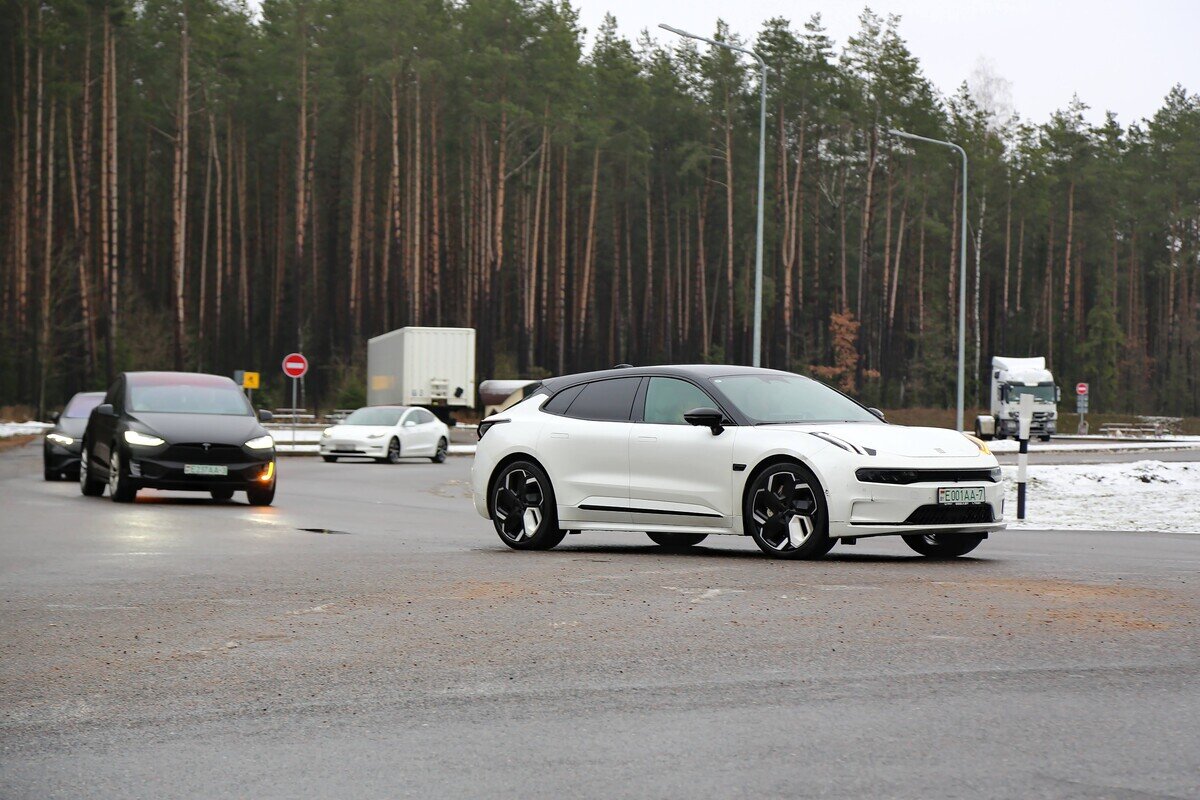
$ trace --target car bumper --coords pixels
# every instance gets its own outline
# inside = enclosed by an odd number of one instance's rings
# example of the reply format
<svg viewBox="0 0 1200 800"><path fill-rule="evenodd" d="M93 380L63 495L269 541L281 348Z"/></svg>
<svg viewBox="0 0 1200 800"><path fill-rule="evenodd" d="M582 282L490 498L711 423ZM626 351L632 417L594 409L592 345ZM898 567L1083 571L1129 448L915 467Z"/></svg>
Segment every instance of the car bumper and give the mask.
<svg viewBox="0 0 1200 800"><path fill-rule="evenodd" d="M186 491L208 491L224 489L243 490L251 487L270 486L275 482L275 454L272 452L260 458L248 456L238 461L220 464L206 464L202 466L226 467L227 475L188 474L185 462L134 454L129 461L130 476L138 488L147 488Z"/></svg>
<svg viewBox="0 0 1200 800"><path fill-rule="evenodd" d="M62 445L46 442L44 446L44 462L46 470L58 472L78 472L80 464L81 445L77 439L72 445Z"/></svg>
<svg viewBox="0 0 1200 800"><path fill-rule="evenodd" d="M320 445L320 454L329 456L362 457L379 458L387 455L387 439L376 442L376 441L367 442L339 441L328 442L323 440Z"/></svg>
<svg viewBox="0 0 1200 800"><path fill-rule="evenodd" d="M989 532L1005 529L1003 483L973 482L958 483L936 482L895 485L858 482L854 492L831 509L830 536L839 537L948 532ZM984 489L984 502L968 505L939 505L938 489L947 486L980 487Z"/></svg>

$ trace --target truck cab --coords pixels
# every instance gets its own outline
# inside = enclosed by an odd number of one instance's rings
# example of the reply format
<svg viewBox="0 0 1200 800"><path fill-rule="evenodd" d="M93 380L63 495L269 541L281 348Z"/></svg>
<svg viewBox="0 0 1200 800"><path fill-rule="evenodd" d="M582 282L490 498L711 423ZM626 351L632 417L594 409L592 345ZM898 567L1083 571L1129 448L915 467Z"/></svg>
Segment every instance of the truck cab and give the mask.
<svg viewBox="0 0 1200 800"><path fill-rule="evenodd" d="M984 439L1017 438L1019 408L1022 395L1031 395L1033 399L1033 413L1029 434L1047 442L1057 431L1057 404L1060 398L1060 391L1046 366L1044 357L1027 358L997 357L992 358L990 402L990 413L975 418L975 434Z"/></svg>

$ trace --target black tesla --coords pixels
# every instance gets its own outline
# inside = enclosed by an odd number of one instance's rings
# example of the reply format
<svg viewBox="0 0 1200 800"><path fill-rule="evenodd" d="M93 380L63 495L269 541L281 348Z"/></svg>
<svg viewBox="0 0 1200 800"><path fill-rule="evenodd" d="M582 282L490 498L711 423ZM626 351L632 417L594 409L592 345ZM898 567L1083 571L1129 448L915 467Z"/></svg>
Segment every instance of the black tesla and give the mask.
<svg viewBox="0 0 1200 800"><path fill-rule="evenodd" d="M43 444L44 478L48 481L58 481L65 477L76 477L79 467L81 441L90 413L103 399L105 392L82 392L74 395L66 405L63 411L53 418L54 426L47 432Z"/></svg>
<svg viewBox="0 0 1200 800"><path fill-rule="evenodd" d="M214 499L230 499L235 491L245 491L251 505L270 505L276 486L274 441L259 422L271 419L268 411L256 414L240 388L229 378L215 375L175 372L127 372L119 376L90 416L83 436L79 485L84 496L101 496L106 485L114 502L131 502L142 488L209 492Z"/></svg>

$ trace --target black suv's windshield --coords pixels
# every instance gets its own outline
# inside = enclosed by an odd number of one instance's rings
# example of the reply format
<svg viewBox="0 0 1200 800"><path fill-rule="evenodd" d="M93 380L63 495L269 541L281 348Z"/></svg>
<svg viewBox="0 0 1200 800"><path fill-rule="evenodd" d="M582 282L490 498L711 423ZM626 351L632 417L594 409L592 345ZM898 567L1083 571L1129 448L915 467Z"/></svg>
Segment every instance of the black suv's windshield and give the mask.
<svg viewBox="0 0 1200 800"><path fill-rule="evenodd" d="M357 410L350 414L341 424L345 425L366 426L395 426L406 409L379 407L365 407Z"/></svg>
<svg viewBox="0 0 1200 800"><path fill-rule="evenodd" d="M179 413L248 416L254 413L246 397L236 385L205 381L201 383L152 383L145 385L131 385L129 389L129 410L135 412L162 413Z"/></svg>
<svg viewBox="0 0 1200 800"><path fill-rule="evenodd" d="M780 374L746 374L713 378L712 383L754 424L769 424L815 422L881 422L878 418L866 409L838 392L816 381L801 376Z"/></svg>

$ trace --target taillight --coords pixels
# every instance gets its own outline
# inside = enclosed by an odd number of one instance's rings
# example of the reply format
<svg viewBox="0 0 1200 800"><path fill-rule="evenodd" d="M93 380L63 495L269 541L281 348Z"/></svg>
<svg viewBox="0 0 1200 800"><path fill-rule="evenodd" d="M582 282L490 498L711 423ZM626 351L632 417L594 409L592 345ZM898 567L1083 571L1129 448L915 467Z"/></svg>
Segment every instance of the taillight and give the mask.
<svg viewBox="0 0 1200 800"><path fill-rule="evenodd" d="M490 420L479 423L477 432L478 437L481 441L485 434L495 425L511 421L507 419L498 419L496 420Z"/></svg>

